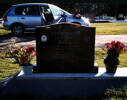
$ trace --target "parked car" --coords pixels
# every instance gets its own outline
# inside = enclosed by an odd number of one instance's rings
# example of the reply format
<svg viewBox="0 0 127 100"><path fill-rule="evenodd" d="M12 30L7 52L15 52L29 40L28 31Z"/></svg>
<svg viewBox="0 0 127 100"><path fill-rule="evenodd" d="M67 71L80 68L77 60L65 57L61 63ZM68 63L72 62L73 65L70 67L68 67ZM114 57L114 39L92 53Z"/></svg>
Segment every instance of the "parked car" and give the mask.
<svg viewBox="0 0 127 100"><path fill-rule="evenodd" d="M41 3L24 3L26 4L21 4L13 5L3 16L3 25L5 30L11 30L15 35L20 36L25 32L23 31L35 31L36 27L37 26L41 26L51 24L63 22L75 23L83 25L90 26L90 23L88 19L84 17L80 17L80 15L78 18L66 11L56 6L51 4Z"/></svg>

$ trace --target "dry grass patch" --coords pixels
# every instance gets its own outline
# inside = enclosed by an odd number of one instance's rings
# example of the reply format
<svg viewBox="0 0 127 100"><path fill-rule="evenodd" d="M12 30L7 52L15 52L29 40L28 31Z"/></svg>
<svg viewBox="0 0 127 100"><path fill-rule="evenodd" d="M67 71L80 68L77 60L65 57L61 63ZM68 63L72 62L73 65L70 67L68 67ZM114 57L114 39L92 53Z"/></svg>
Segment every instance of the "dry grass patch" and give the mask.
<svg viewBox="0 0 127 100"><path fill-rule="evenodd" d="M102 34L101 35L103 34L104 35L112 35L123 34L127 34L127 23L92 23L92 25L90 26L96 27L96 34L98 35Z"/></svg>

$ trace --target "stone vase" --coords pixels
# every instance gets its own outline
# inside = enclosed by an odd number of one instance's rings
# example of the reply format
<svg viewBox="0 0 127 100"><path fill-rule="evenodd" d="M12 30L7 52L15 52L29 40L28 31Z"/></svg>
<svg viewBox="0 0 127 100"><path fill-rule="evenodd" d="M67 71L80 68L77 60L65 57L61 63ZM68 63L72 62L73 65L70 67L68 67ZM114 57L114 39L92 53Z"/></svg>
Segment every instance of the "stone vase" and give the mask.
<svg viewBox="0 0 127 100"><path fill-rule="evenodd" d="M120 62L118 56L119 58L119 52L117 52L114 50L115 51L111 50L108 50L107 55L108 56L104 59L104 63L106 67L106 72L109 73L115 73L117 69L117 65L118 66Z"/></svg>
<svg viewBox="0 0 127 100"><path fill-rule="evenodd" d="M24 75L28 75L32 74L33 70L33 66L31 65L27 65L29 66L21 66L22 70L24 74Z"/></svg>

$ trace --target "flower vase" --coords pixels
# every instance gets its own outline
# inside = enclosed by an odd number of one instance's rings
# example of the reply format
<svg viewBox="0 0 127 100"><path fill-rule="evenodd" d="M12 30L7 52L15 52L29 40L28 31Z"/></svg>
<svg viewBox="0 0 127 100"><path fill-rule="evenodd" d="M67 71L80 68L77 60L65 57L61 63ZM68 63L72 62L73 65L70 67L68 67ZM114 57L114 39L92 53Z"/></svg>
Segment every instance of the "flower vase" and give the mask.
<svg viewBox="0 0 127 100"><path fill-rule="evenodd" d="M108 56L104 59L104 63L106 67L106 72L109 73L115 73L117 69L118 64L119 66L119 61L120 63L118 56L119 58L119 53L115 51L108 51L107 55L108 53Z"/></svg>
<svg viewBox="0 0 127 100"><path fill-rule="evenodd" d="M29 66L21 66L22 68L22 72L23 70L24 75L31 75L33 70L33 66L31 65L27 65Z"/></svg>

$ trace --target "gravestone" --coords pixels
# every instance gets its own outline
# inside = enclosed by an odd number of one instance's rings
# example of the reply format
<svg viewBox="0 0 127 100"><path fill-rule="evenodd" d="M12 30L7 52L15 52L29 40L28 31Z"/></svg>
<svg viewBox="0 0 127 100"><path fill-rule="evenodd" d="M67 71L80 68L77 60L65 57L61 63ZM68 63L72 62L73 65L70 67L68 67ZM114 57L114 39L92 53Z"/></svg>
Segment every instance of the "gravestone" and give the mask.
<svg viewBox="0 0 127 100"><path fill-rule="evenodd" d="M94 66L94 57L95 39L95 29L94 27L90 27L82 26L77 24L65 23L61 23L59 24L55 24L41 27L37 27L36 34L36 39L37 57L37 64L36 68L34 68L33 72L36 73L92 73L97 72L97 68L95 67Z"/></svg>

